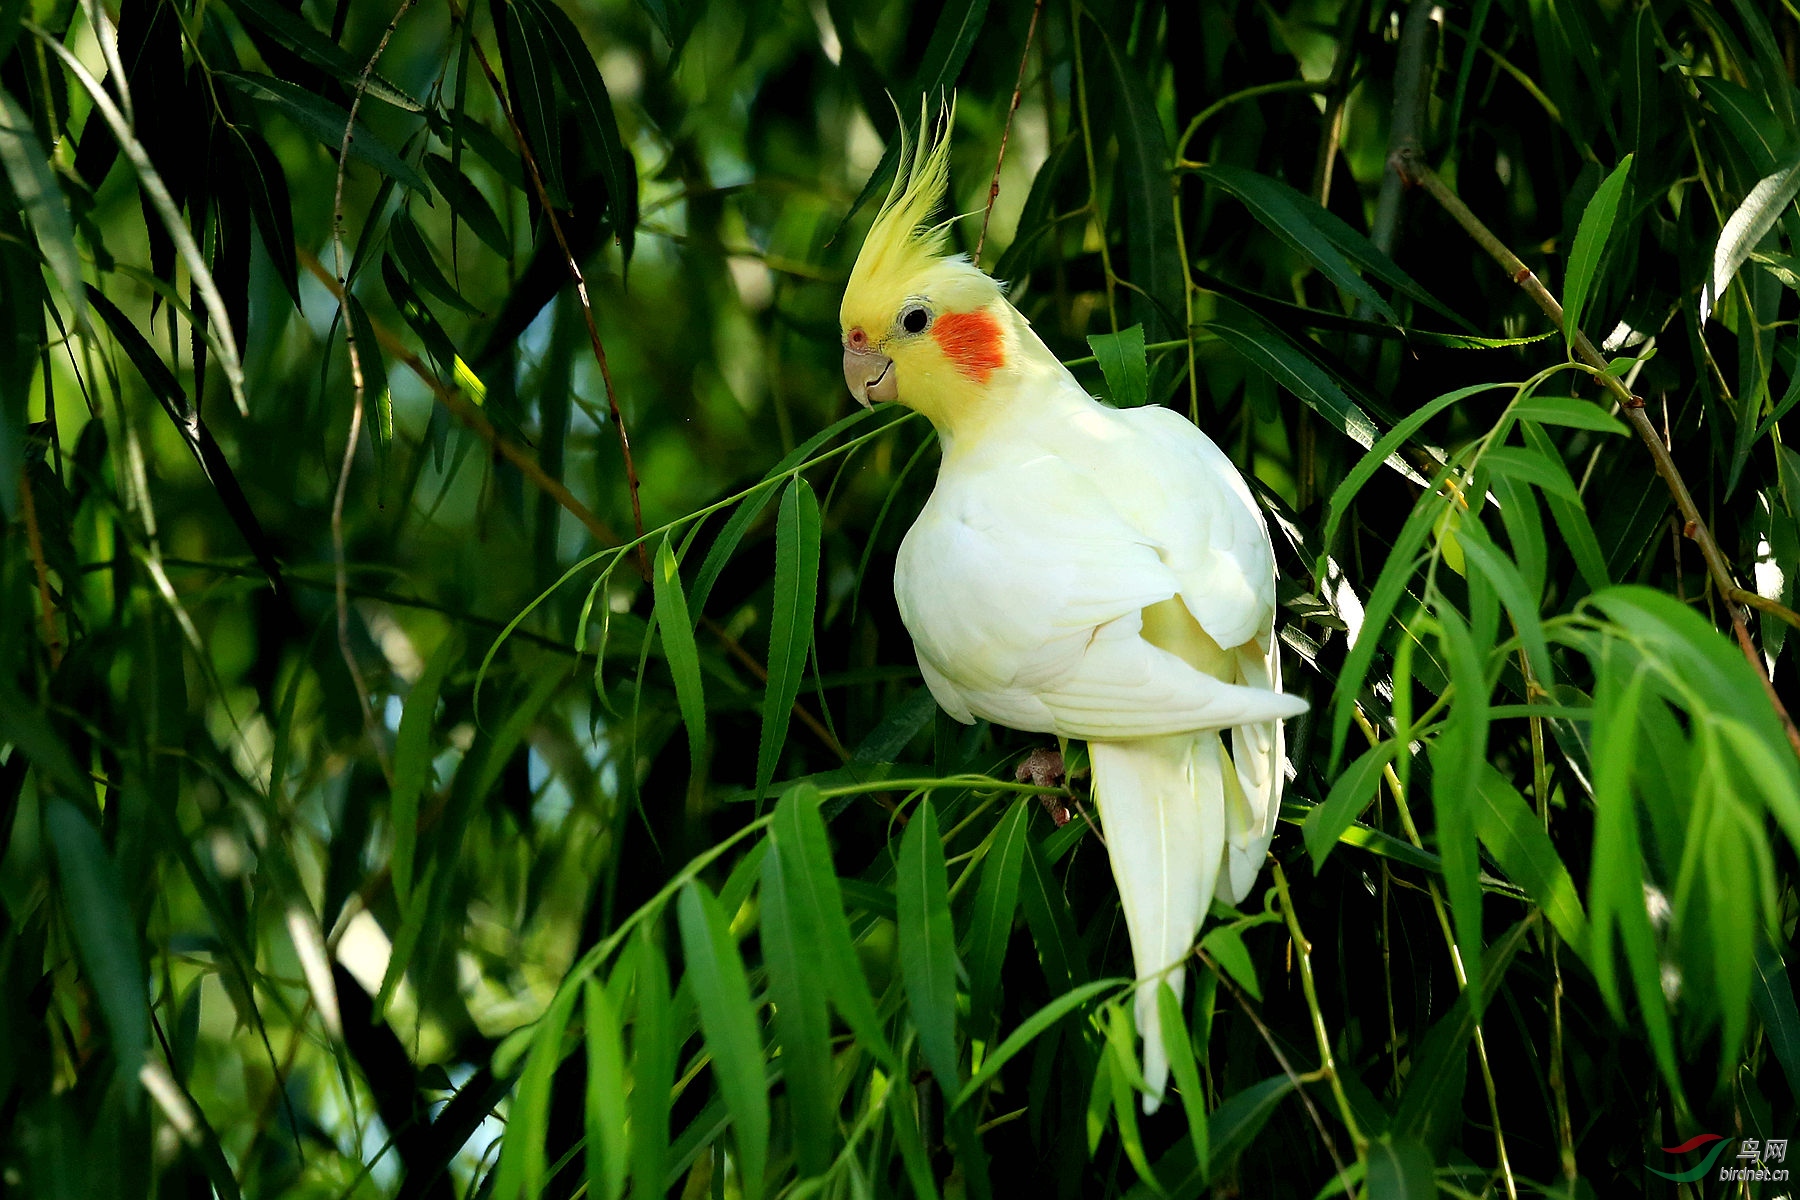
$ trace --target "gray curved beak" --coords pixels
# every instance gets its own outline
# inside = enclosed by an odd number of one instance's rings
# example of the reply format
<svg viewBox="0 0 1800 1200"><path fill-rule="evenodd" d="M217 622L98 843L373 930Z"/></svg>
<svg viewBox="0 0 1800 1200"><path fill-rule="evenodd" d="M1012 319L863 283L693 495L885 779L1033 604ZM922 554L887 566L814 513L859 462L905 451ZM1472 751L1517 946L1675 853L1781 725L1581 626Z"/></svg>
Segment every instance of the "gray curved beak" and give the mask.
<svg viewBox="0 0 1800 1200"><path fill-rule="evenodd" d="M878 401L894 401L897 397L897 383L892 361L887 356L871 351L862 351L846 348L843 357L843 365L846 382L854 398L866 408Z"/></svg>

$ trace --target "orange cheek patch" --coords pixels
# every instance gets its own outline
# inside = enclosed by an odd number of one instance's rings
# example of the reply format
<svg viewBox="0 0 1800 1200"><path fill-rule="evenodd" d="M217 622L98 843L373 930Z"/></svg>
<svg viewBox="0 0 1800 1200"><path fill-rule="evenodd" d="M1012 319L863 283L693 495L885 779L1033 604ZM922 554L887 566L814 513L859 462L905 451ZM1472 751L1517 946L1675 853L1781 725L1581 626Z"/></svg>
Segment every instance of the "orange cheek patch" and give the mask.
<svg viewBox="0 0 1800 1200"><path fill-rule="evenodd" d="M967 313L945 313L933 325L933 337L949 359L966 375L978 383L985 383L994 371L1004 365L1002 331L998 320L987 312L978 311Z"/></svg>

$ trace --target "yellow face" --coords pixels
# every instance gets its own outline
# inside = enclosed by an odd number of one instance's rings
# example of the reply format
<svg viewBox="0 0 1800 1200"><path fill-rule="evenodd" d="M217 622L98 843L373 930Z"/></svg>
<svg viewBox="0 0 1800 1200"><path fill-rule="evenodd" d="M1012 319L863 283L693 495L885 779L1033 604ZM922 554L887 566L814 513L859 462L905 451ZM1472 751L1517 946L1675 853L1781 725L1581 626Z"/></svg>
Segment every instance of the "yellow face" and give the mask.
<svg viewBox="0 0 1800 1200"><path fill-rule="evenodd" d="M853 395L866 406L876 401L897 401L922 412L942 428L954 422L955 415L988 387L995 373L1007 365L1015 346L1012 311L991 279L963 261L938 259L910 288L889 288L886 302L862 300L855 290L846 293L840 316L846 381Z"/></svg>

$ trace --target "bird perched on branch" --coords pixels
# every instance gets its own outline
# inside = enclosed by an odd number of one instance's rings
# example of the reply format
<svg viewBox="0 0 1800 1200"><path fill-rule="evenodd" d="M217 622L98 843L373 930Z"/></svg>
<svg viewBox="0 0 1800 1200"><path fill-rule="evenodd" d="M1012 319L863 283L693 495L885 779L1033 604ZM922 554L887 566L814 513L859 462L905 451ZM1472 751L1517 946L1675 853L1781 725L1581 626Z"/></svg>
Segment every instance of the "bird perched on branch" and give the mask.
<svg viewBox="0 0 1800 1200"><path fill-rule="evenodd" d="M840 311L846 382L858 402L896 401L926 415L939 435L943 457L934 491L900 547L895 574L896 599L932 695L951 716L1087 740L1100 814L1140 982L1134 1004L1152 1113L1162 1098L1168 1071L1155 988L1165 978L1180 998L1187 955L1214 895L1236 904L1254 884L1273 832L1283 780L1282 720L1305 711L1305 702L1282 693L1274 635L1275 569L1267 529L1246 483L1222 451L1185 418L1158 405L1120 411L1091 398L985 273L947 248L948 224L932 223L946 193L951 112L933 141L922 118L916 142L903 134L897 176L854 265Z"/></svg>

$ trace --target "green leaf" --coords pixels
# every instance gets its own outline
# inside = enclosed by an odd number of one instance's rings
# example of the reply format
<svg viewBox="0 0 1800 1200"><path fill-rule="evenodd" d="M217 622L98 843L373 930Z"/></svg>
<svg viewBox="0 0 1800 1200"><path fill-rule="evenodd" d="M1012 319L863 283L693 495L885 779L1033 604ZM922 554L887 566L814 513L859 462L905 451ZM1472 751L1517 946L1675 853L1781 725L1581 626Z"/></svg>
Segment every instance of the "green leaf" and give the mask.
<svg viewBox="0 0 1800 1200"><path fill-rule="evenodd" d="M1230 1168L1237 1158L1254 1140L1280 1103L1296 1086L1291 1076L1283 1075L1265 1080L1227 1098L1208 1118L1208 1138L1211 1148L1211 1159L1205 1173L1208 1178L1215 1178Z"/></svg>
<svg viewBox="0 0 1800 1200"><path fill-rule="evenodd" d="M1030 799L1015 801L994 831L986 856L972 916L969 954L970 1026L973 1036L986 1038L998 1013L997 998L1001 969L1008 946L1017 909L1019 883L1029 832Z"/></svg>
<svg viewBox="0 0 1800 1200"><path fill-rule="evenodd" d="M663 647L674 681L678 704L688 733L691 759L696 762L705 760L706 709L697 648L670 536L666 536L657 553L653 569L654 612Z"/></svg>
<svg viewBox="0 0 1800 1200"><path fill-rule="evenodd" d="M363 71L363 65L335 42L298 15L269 0L231 0L231 8L245 24L266 33L305 60L330 72L340 81L354 87ZM425 109L422 104L376 71L370 71L364 84L365 94L407 112L418 113Z"/></svg>
<svg viewBox="0 0 1800 1200"><path fill-rule="evenodd" d="M1259 1002L1262 998L1260 988L1252 960L1237 927L1232 925L1219 925L1210 930L1201 940L1201 948L1223 967L1242 990Z"/></svg>
<svg viewBox="0 0 1800 1200"><path fill-rule="evenodd" d="M1559 478L1557 486L1545 490L1545 500L1585 582L1591 591L1598 592L1610 586L1610 578L1605 559L1583 505L1579 499L1569 499L1568 494L1574 486L1560 457L1547 435L1531 421L1520 422L1525 439Z"/></svg>
<svg viewBox="0 0 1800 1200"><path fill-rule="evenodd" d="M803 681L808 650L811 646L820 566L821 522L816 496L805 480L797 475L783 497L778 514L769 657L757 762L756 789L759 796L766 792L778 766L788 730L791 713Z"/></svg>
<svg viewBox="0 0 1800 1200"><path fill-rule="evenodd" d="M1630 430L1624 423L1604 410L1598 403L1565 397L1553 397L1533 395L1520 400L1511 407L1511 415L1519 419L1582 429L1598 432L1628 435Z"/></svg>
<svg viewBox="0 0 1800 1200"><path fill-rule="evenodd" d="M491 14L514 113L551 204L558 209L567 209L569 203L564 182L562 146L554 86L555 68L550 39L535 7L528 7L517 0L490 0Z"/></svg>
<svg viewBox="0 0 1800 1200"><path fill-rule="evenodd" d="M1401 320L1384 298L1356 272L1332 240L1326 236L1311 212L1319 208L1317 202L1276 181L1240 167L1225 165L1207 165L1196 172L1200 177L1239 198L1261 224L1310 261L1338 287L1395 325Z"/></svg>
<svg viewBox="0 0 1800 1200"><path fill-rule="evenodd" d="M773 1003L775 1029L780 1042L784 1083L801 1171L808 1176L824 1173L831 1165L837 1119L825 989L817 986L817 937L805 941L792 910L792 891L787 882L781 853L766 854L762 862L760 939L768 974L769 996Z"/></svg>
<svg viewBox="0 0 1800 1200"><path fill-rule="evenodd" d="M1031 931L1047 986L1052 994L1061 994L1086 981L1085 956L1080 948L1066 894L1051 871L1036 841L1028 838L1020 894L1021 906Z"/></svg>
<svg viewBox="0 0 1800 1200"><path fill-rule="evenodd" d="M67 922L82 964L111 1037L113 1055L122 1077L134 1080L150 1048L149 1006L136 923L127 904L117 868L94 826L68 801L56 796L49 800L44 819L54 857Z"/></svg>
<svg viewBox="0 0 1800 1200"><path fill-rule="evenodd" d="M1611 236L1620 200L1630 173L1633 156L1629 153L1600 186L1584 210L1572 248L1563 299L1564 331L1571 343L1582 327L1581 321L1608 242Z"/></svg>
<svg viewBox="0 0 1800 1200"><path fill-rule="evenodd" d="M1780 952L1766 937L1758 940L1755 963L1756 977L1752 997L1759 1018L1763 1025L1770 1049L1782 1067L1791 1095L1800 1097L1800 1013L1797 1009L1791 983Z"/></svg>
<svg viewBox="0 0 1800 1200"><path fill-rule="evenodd" d="M1495 474L1537 487L1547 495L1578 503L1580 496L1566 470L1558 459L1555 463L1547 456L1532 450L1508 446L1490 447L1481 457L1480 464Z"/></svg>
<svg viewBox="0 0 1800 1200"><path fill-rule="evenodd" d="M500 220L487 198L467 175L453 166L448 158L433 153L423 159L423 168L440 195L444 196L454 214L466 222L472 232L502 258L510 258L512 253L510 241Z"/></svg>
<svg viewBox="0 0 1800 1200"><path fill-rule="evenodd" d="M1115 97L1113 125L1117 135L1125 205L1125 239L1132 284L1131 310L1150 341L1164 341L1185 322L1183 299L1184 284L1166 134L1149 79L1115 44L1115 31L1094 20L1093 28L1103 39Z"/></svg>
<svg viewBox="0 0 1800 1200"><path fill-rule="evenodd" d="M1148 402L1148 368L1143 324L1138 323L1116 333L1089 334L1087 340L1109 388L1113 404L1120 408L1138 407Z"/></svg>
<svg viewBox="0 0 1800 1200"><path fill-rule="evenodd" d="M1460 1108L1467 1065L1467 1047L1480 1018L1520 948L1526 943L1531 922L1519 921L1490 945L1482 958L1468 964L1471 983L1446 1014L1429 1028L1412 1056L1412 1064L1389 1132L1397 1138L1418 1138L1435 1145L1462 1126ZM1479 992L1475 982L1479 965Z"/></svg>
<svg viewBox="0 0 1800 1200"><path fill-rule="evenodd" d="M1551 685L1554 675L1547 642L1539 612L1539 603L1517 566L1490 540L1477 518L1462 523L1459 533L1459 543L1468 563L1474 566L1489 582L1509 612L1539 682L1546 687Z"/></svg>
<svg viewBox="0 0 1800 1200"><path fill-rule="evenodd" d="M226 142L235 170L236 181L244 190L246 201L264 249L296 308L300 306L291 200L285 173L278 158L260 134L242 125L229 128Z"/></svg>
<svg viewBox="0 0 1800 1200"><path fill-rule="evenodd" d="M553 0L516 0L536 15L554 60L557 72L568 95L574 100L577 118L586 136L599 148L602 172L606 182L613 229L620 242L623 261L630 264L638 219L638 176L635 160L623 140L605 83L589 49L574 24Z"/></svg>
<svg viewBox="0 0 1800 1200"><path fill-rule="evenodd" d="M1479 861L1472 801L1480 768L1486 761L1489 724L1489 694L1482 657L1460 613L1447 602L1434 607L1455 693L1448 720L1430 750L1434 771L1433 804L1439 852L1456 935L1471 990L1480 988L1481 894L1478 881Z"/></svg>
<svg viewBox="0 0 1800 1200"><path fill-rule="evenodd" d="M36 244L73 311L75 323L80 324L85 297L81 262L74 240L74 229L68 206L45 153L32 128L30 117L8 92L0 88L0 167L5 170L14 194L37 235Z"/></svg>
<svg viewBox="0 0 1800 1200"><path fill-rule="evenodd" d="M285 80L262 74L215 71L210 78L224 83L256 102L272 107L301 129L313 136L335 154L343 143L350 113L333 102ZM385 142L359 122L349 144L349 153L384 175L391 176L405 186L427 197L431 195L430 185L424 177Z"/></svg>
<svg viewBox="0 0 1800 1200"><path fill-rule="evenodd" d="M411 285L392 254L384 254L382 261L382 276L384 285L393 303L409 326L420 339L441 375L450 375L461 361L453 344L437 319ZM480 397L471 397L479 404Z"/></svg>
<svg viewBox="0 0 1800 1200"><path fill-rule="evenodd" d="M1315 571L1317 578L1324 579L1327 573L1327 557L1335 544L1338 530L1348 514L1350 503L1387 460L1430 419L1447 408L1481 392L1511 386L1504 384L1475 384L1438 396L1401 420L1363 455L1333 492L1327 506L1327 518L1318 542L1319 556Z"/></svg>
<svg viewBox="0 0 1800 1200"><path fill-rule="evenodd" d="M559 989L546 1012L530 1035L530 1049L509 1112L499 1162L496 1168L493 1195L501 1200L523 1197L535 1198L541 1193L547 1174L546 1141L549 1129L549 1111L552 1081L563 1056L564 1037L574 1004L583 992L577 981L569 977Z"/></svg>
<svg viewBox="0 0 1800 1200"><path fill-rule="evenodd" d="M670 1112L678 1051L665 960L654 939L649 922L639 926L631 967L635 993L632 1028L633 1083L630 1096L631 1163L635 1190L653 1195L666 1193L665 1180L670 1132Z"/></svg>
<svg viewBox="0 0 1800 1200"><path fill-rule="evenodd" d="M898 1061L885 1036L844 913L844 906L823 820L820 815L818 790L809 784L789 789L778 801L773 823L777 852L783 857L782 876L787 889L788 907L800 944L811 948L814 964L835 1007L856 1035L860 1045L876 1056L891 1072L900 1069Z"/></svg>
<svg viewBox="0 0 1800 1200"><path fill-rule="evenodd" d="M1204 1179L1210 1159L1208 1120L1205 1107L1205 1096L1200 1079L1197 1061L1182 1014L1180 1003L1166 979L1158 982L1158 1015L1166 1053L1183 1107L1196 1157Z"/></svg>
<svg viewBox="0 0 1800 1200"><path fill-rule="evenodd" d="M410 902L418 827L419 801L427 785L431 766L431 736L442 687L449 672L462 658L463 639L454 632L442 641L420 678L413 684L404 703L394 749L394 789L389 803L394 842L391 865L396 897L404 909Z"/></svg>
<svg viewBox="0 0 1800 1200"><path fill-rule="evenodd" d="M416 287L455 309L469 315L481 316L480 310L463 298L438 266L432 250L406 211L401 209L393 214L389 227L389 243L397 260L405 269L409 279Z"/></svg>
<svg viewBox="0 0 1800 1200"><path fill-rule="evenodd" d="M1759 181L1725 223L1714 251L1711 269L1700 298L1699 321L1704 324L1746 259L1773 227L1777 220L1800 191L1800 151L1788 156L1773 172Z"/></svg>
<svg viewBox="0 0 1800 1200"><path fill-rule="evenodd" d="M984 1057L980 1068L955 1095L951 1107L958 1107L970 1100L994 1079L1008 1062L1055 1023L1103 993L1120 990L1128 986L1130 981L1122 978L1106 978L1090 982L1059 995L1037 1010L1016 1028Z"/></svg>
<svg viewBox="0 0 1800 1200"><path fill-rule="evenodd" d="M624 1194L631 1144L627 1128L627 1081L620 1021L608 989L590 977L583 985L585 1038L587 1058L587 1089L584 1122L588 1196L600 1200L618 1200Z"/></svg>
<svg viewBox="0 0 1800 1200"><path fill-rule="evenodd" d="M1383 768L1403 745L1399 739L1391 738L1371 747L1347 767L1333 784L1325 800L1311 808L1303 823L1303 838L1316 873L1344 833L1375 798L1378 792Z"/></svg>
<svg viewBox="0 0 1800 1200"><path fill-rule="evenodd" d="M1384 631L1407 584L1419 566L1417 556L1446 502L1434 491L1420 497L1395 540L1365 605L1363 623L1350 647L1333 693L1331 761L1335 764L1342 752L1352 711Z"/></svg>
<svg viewBox="0 0 1800 1200"><path fill-rule="evenodd" d="M678 900L678 920L687 969L718 1086L731 1113L739 1157L739 1183L746 1200L754 1200L761 1195L768 1150L770 1112L761 1041L745 973L725 915L710 891L698 880L687 881Z"/></svg>
<svg viewBox="0 0 1800 1200"><path fill-rule="evenodd" d="M1587 922L1574 883L1540 820L1509 780L1485 761L1478 772L1476 792L1471 798L1477 834L1503 872L1526 891L1566 943L1581 955L1587 950Z"/></svg>
<svg viewBox="0 0 1800 1200"><path fill-rule="evenodd" d="M948 894L947 872L933 805L929 798L923 800L903 835L896 868L899 956L902 975L922 1055L947 1097L958 1095L960 1088L956 1027L956 980L958 969Z"/></svg>
<svg viewBox="0 0 1800 1200"><path fill-rule="evenodd" d="M1371 1200L1436 1200L1438 1193L1431 1154L1424 1144L1417 1139L1384 1137L1371 1143L1368 1148L1367 1185L1366 1196Z"/></svg>

